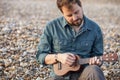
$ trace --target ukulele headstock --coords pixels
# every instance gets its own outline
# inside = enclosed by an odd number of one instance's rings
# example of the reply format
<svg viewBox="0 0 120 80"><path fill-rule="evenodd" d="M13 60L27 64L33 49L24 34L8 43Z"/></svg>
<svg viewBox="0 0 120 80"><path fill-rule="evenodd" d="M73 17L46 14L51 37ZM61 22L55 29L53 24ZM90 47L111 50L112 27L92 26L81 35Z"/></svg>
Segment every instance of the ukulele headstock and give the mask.
<svg viewBox="0 0 120 80"><path fill-rule="evenodd" d="M107 53L109 54L104 54L102 58L103 58L104 61L109 62L113 62L118 60L118 56L117 53Z"/></svg>

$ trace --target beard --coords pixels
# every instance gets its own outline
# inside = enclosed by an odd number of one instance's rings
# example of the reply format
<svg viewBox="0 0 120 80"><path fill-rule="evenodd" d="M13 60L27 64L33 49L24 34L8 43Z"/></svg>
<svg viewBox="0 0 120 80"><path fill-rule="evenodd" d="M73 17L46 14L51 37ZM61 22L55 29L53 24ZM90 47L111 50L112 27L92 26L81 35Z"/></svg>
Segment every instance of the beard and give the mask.
<svg viewBox="0 0 120 80"><path fill-rule="evenodd" d="M83 20L83 18L80 18L76 20L69 24L72 26L80 26Z"/></svg>

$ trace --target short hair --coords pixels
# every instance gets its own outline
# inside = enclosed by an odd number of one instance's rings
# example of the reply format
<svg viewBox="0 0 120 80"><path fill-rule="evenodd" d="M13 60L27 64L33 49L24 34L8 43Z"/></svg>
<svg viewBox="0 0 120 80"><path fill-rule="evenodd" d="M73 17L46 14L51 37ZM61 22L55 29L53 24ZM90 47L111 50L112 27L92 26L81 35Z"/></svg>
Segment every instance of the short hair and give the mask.
<svg viewBox="0 0 120 80"><path fill-rule="evenodd" d="M71 5L77 3L81 8L82 4L81 6L81 1L79 0L57 0L57 6L60 10L61 11L62 11L62 7L64 6L68 6L66 7L71 8Z"/></svg>

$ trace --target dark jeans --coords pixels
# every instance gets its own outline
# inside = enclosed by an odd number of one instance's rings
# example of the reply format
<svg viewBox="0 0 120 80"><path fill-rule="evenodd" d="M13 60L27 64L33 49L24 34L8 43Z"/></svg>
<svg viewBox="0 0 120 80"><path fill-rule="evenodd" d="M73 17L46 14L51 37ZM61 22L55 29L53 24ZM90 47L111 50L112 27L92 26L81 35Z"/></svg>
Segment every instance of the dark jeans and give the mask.
<svg viewBox="0 0 120 80"><path fill-rule="evenodd" d="M101 69L99 69L101 68L95 65L89 65L91 66L87 66L86 68L83 68L85 69L81 71L80 75L79 75L75 72L72 73L72 75L70 75L70 79L68 80L105 80L104 74L103 73ZM65 77L58 77L56 78L50 78L46 80L67 80L63 78Z"/></svg>

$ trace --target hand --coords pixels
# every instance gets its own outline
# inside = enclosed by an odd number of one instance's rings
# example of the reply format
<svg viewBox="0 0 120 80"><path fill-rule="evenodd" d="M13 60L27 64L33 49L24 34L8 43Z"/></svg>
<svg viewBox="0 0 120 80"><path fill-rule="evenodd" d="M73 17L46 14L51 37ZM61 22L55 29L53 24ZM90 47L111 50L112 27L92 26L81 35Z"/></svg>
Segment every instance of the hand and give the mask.
<svg viewBox="0 0 120 80"><path fill-rule="evenodd" d="M70 66L75 62L76 58L76 56L74 54L70 53L65 53L61 54L58 54L58 61L59 61L63 64L68 64Z"/></svg>
<svg viewBox="0 0 120 80"><path fill-rule="evenodd" d="M102 64L102 61L99 57L98 59L95 55L95 57L91 58L89 62L90 65L98 65L98 66Z"/></svg>

